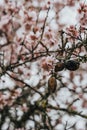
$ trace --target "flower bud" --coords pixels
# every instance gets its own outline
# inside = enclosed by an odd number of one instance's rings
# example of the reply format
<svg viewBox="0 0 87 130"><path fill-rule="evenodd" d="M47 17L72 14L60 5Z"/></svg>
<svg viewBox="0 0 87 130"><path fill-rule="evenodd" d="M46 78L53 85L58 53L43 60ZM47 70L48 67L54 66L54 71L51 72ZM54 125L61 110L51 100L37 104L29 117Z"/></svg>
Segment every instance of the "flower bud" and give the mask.
<svg viewBox="0 0 87 130"><path fill-rule="evenodd" d="M48 80L48 88L49 92L53 93L54 92L55 92L57 86L57 82L55 77L53 76L51 76Z"/></svg>
<svg viewBox="0 0 87 130"><path fill-rule="evenodd" d="M73 60L69 60L65 62L65 68L71 71L74 71L78 69L80 64L78 61Z"/></svg>

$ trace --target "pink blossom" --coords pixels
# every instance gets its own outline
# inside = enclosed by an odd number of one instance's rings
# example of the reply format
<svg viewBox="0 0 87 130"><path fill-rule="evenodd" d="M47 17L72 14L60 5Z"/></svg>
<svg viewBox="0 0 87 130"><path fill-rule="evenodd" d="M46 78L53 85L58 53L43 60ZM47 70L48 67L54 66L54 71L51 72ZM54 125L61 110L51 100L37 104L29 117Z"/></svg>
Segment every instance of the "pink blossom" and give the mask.
<svg viewBox="0 0 87 130"><path fill-rule="evenodd" d="M11 16L9 15L5 15L1 17L0 24L0 29L3 29L3 26L9 23L11 19Z"/></svg>

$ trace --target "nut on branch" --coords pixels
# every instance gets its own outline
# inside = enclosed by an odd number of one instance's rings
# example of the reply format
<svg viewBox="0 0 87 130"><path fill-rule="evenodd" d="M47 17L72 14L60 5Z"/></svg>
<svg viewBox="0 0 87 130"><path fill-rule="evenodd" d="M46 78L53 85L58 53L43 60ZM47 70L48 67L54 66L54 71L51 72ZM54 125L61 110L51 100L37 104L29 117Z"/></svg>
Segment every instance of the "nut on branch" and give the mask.
<svg viewBox="0 0 87 130"><path fill-rule="evenodd" d="M62 71L63 70L65 66L63 62L58 62L55 66L55 72Z"/></svg>
<svg viewBox="0 0 87 130"><path fill-rule="evenodd" d="M51 93L55 92L57 85L57 81L55 77L53 76L51 76L48 80L48 89L50 93Z"/></svg>
<svg viewBox="0 0 87 130"><path fill-rule="evenodd" d="M71 71L74 71L78 69L80 64L78 61L73 60L69 60L65 62L65 68Z"/></svg>

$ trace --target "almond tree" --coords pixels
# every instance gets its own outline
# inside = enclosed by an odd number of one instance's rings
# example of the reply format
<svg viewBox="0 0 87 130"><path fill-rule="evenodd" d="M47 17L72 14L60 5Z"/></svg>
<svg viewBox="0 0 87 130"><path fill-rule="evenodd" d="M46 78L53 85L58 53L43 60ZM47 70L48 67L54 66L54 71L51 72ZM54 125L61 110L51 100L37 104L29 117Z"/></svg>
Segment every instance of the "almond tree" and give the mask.
<svg viewBox="0 0 87 130"><path fill-rule="evenodd" d="M19 1L15 0L14 1L6 0L2 0L0 3L0 129L3 130L66 130L86 130L87 126L87 93L87 72L86 74L87 68L87 11L87 5L86 0L50 0L23 0ZM71 11L74 11L74 16L70 16L70 21L72 18L72 25L67 17ZM74 19L71 17L75 17Z"/></svg>

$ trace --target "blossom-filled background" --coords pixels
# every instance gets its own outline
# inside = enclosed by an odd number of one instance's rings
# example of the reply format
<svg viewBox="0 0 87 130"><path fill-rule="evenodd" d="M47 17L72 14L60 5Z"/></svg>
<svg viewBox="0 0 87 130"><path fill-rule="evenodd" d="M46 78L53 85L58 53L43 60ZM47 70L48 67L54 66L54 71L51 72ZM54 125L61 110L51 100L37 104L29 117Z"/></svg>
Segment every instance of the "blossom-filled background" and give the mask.
<svg viewBox="0 0 87 130"><path fill-rule="evenodd" d="M0 0L0 129L3 130L87 130L87 0L24 0Z"/></svg>

